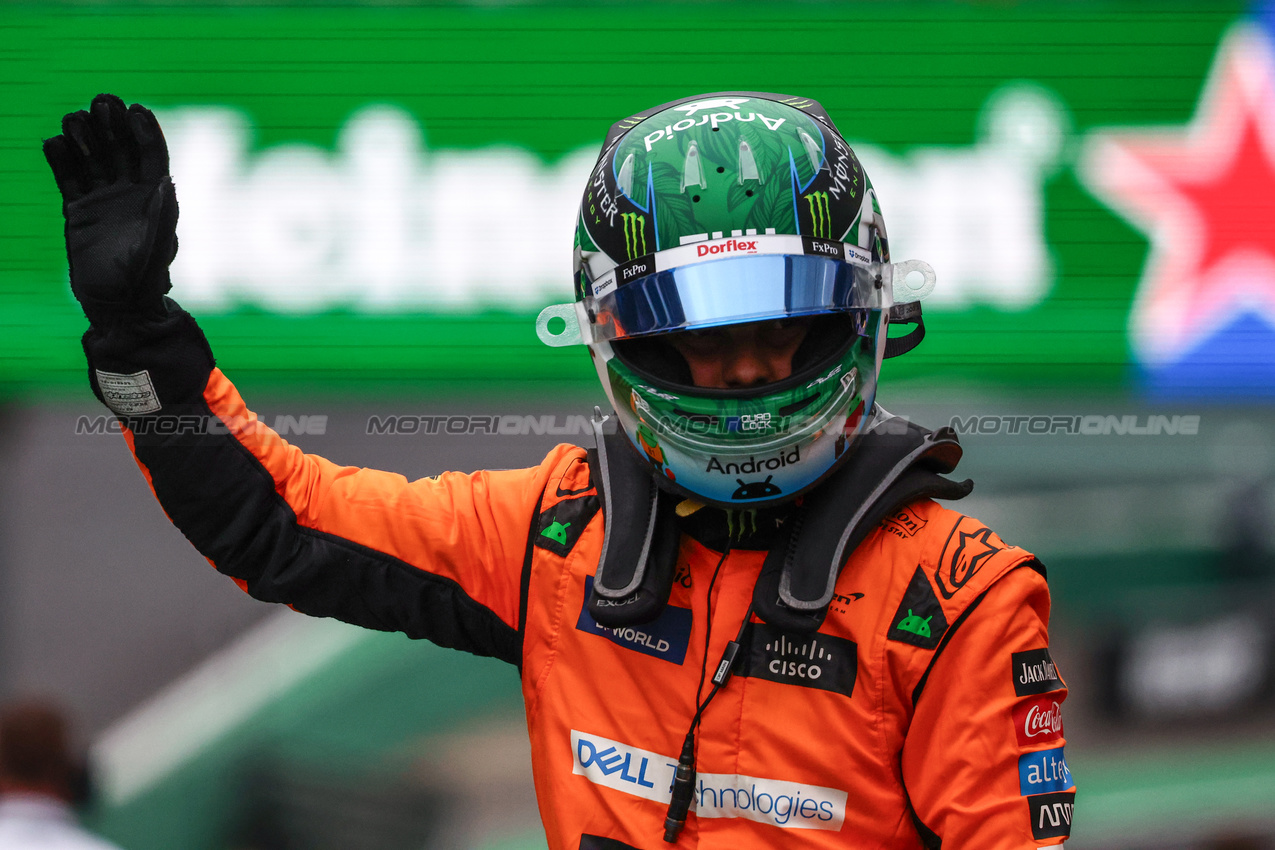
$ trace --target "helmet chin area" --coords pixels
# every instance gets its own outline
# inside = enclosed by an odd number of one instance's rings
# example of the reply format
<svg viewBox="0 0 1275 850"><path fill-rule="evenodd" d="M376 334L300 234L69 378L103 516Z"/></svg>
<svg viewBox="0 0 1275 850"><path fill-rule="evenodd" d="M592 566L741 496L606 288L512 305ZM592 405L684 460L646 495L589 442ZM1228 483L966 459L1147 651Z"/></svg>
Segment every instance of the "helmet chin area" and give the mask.
<svg viewBox="0 0 1275 850"><path fill-rule="evenodd" d="M684 374L658 375L616 353L616 343L598 342L591 345L599 377L621 425L633 445L665 487L702 502L728 508L765 507L789 501L814 486L848 456L858 436L864 431L876 390L879 354L885 339L885 312L874 310L857 317L853 336L825 346L811 362L796 369L789 378L766 386L737 390L706 389L689 385Z"/></svg>

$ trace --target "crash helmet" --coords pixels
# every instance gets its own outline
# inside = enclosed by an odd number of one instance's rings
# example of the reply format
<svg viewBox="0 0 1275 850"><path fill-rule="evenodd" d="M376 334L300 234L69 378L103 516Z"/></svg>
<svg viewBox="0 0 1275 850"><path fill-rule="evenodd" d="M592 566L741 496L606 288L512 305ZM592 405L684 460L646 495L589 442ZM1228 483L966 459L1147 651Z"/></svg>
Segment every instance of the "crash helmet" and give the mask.
<svg viewBox="0 0 1275 850"><path fill-rule="evenodd" d="M617 425L663 487L703 503L730 508L766 507L793 499L813 487L849 456L870 420L892 307L898 297L914 301L933 286L933 272L925 263L892 264L882 211L868 175L821 105L810 99L758 92L721 92L683 98L625 118L611 127L584 192L575 228L574 303L549 306L538 317L537 333L549 345L587 344ZM701 334L727 325L798 321L807 327L787 377L766 384L722 389L694 385L676 334ZM910 271L921 284L914 290L903 281Z"/></svg>

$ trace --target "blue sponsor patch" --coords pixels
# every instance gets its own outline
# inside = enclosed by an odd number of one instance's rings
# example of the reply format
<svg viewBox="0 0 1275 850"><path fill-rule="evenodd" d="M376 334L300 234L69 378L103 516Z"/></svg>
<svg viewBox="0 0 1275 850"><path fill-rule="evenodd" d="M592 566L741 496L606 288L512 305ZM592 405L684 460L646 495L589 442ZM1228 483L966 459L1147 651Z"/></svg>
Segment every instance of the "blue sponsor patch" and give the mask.
<svg viewBox="0 0 1275 850"><path fill-rule="evenodd" d="M692 619L691 609L667 605L655 621L638 626L611 628L598 624L587 610L587 602L592 591L593 578L589 576L585 578L584 597L576 629L603 637L624 648L632 650L679 665L683 663L689 643Z"/></svg>
<svg viewBox="0 0 1275 850"><path fill-rule="evenodd" d="M1024 754L1019 757L1020 793L1025 796L1068 790L1075 784L1065 759L1063 746L1046 750Z"/></svg>

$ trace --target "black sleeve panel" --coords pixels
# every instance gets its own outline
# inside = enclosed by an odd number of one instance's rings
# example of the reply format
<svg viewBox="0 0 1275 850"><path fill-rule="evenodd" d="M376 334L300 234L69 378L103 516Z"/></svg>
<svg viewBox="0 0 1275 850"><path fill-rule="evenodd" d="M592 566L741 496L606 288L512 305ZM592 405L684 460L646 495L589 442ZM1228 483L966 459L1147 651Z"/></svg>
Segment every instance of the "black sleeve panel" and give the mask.
<svg viewBox="0 0 1275 850"><path fill-rule="evenodd" d="M518 664L519 642L516 633L492 612L469 597L457 583L348 540L298 526L294 512L275 490L269 474L232 435L201 437L199 446L172 445L173 438L135 439L137 456L150 472L155 491L171 519L220 572L244 581L248 592L261 601L287 603L302 613L333 618L372 629L398 631L442 645Z"/></svg>
<svg viewBox="0 0 1275 850"><path fill-rule="evenodd" d="M209 347L192 319L184 313L171 315L164 325L126 333L90 331L83 339L95 392L101 397L96 370L127 375L146 370L164 407L154 414L120 416L131 432L134 451L168 517L218 571L235 578L258 600L287 603L302 613L338 619L372 629L401 632L446 646L518 664L520 642L517 631L467 594L457 582L349 540L300 526L293 510L276 489L270 473L234 435L216 426L220 421L202 397L213 365Z"/></svg>

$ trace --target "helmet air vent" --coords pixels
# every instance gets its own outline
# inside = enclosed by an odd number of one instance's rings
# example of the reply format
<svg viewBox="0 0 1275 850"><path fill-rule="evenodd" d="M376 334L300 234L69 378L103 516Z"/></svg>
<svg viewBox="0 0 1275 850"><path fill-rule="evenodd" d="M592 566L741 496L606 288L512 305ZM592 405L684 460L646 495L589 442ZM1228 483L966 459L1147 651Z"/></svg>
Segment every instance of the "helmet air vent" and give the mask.
<svg viewBox="0 0 1275 850"><path fill-rule="evenodd" d="M741 138L739 146L739 158L738 181L741 186L746 180L762 181L751 147L746 140Z"/></svg>
<svg viewBox="0 0 1275 850"><path fill-rule="evenodd" d="M706 188L706 184L702 169L697 143L692 141L686 155L680 190L684 193L688 186L697 186L701 188Z"/></svg>
<svg viewBox="0 0 1275 850"><path fill-rule="evenodd" d="M623 162L616 179L617 186L620 192L627 197L632 198L632 193L634 162L634 154L630 153Z"/></svg>
<svg viewBox="0 0 1275 850"><path fill-rule="evenodd" d="M807 133L803 129L799 133L800 139L811 165L813 171L818 172L822 161L822 151L818 143Z"/></svg>

